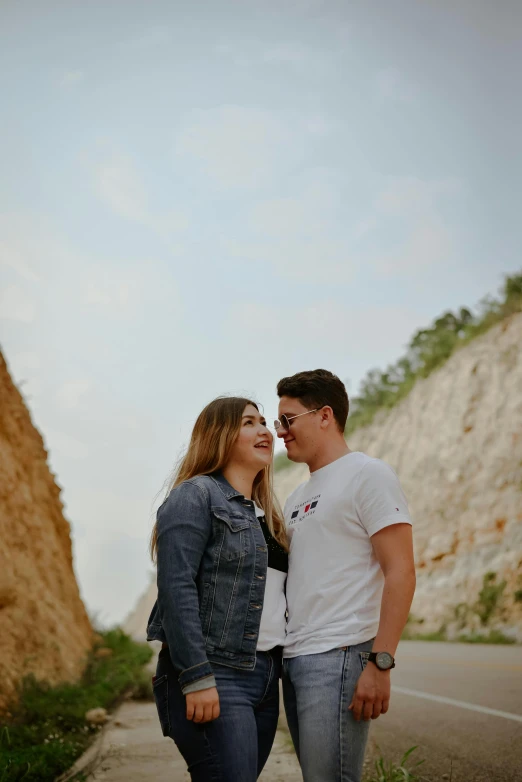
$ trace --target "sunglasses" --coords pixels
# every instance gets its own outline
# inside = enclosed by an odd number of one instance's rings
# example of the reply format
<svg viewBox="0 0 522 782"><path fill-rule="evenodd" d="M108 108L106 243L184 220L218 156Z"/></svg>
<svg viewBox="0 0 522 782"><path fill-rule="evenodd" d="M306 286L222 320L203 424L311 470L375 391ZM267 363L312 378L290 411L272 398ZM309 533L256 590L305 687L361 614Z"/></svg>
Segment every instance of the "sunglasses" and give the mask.
<svg viewBox="0 0 522 782"><path fill-rule="evenodd" d="M276 419L273 424L276 431L282 429L286 431L290 430L291 421L292 421L296 418L312 413L317 412L320 408L315 409L307 411L304 413L289 417L284 414L280 416L280 419Z"/></svg>

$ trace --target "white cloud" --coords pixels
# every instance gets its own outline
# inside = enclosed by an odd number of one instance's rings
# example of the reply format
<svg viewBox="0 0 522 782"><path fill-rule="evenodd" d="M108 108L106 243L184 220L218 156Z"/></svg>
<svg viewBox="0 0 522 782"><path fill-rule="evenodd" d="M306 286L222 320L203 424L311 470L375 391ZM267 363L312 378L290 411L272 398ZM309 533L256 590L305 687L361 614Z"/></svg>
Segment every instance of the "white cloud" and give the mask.
<svg viewBox="0 0 522 782"><path fill-rule="evenodd" d="M391 304L378 307L360 307L346 306L336 299L321 299L315 303L302 306L297 302L278 308L256 303L241 304L230 313L226 326L232 340L242 345L268 344L283 340L293 354L300 349L305 355L341 353L345 352L347 369L352 358L363 359L369 354L373 355L395 349L398 344L406 343L419 321L419 313Z"/></svg>
<svg viewBox="0 0 522 782"><path fill-rule="evenodd" d="M377 221L375 217L368 217L361 220L355 225L353 235L356 240L361 238L365 236L371 232L377 225Z"/></svg>
<svg viewBox="0 0 522 782"><path fill-rule="evenodd" d="M98 195L114 212L125 218L139 222L146 221L148 216L147 196L137 173L131 161L120 154L113 154L112 156L97 166L95 172L95 188Z"/></svg>
<svg viewBox="0 0 522 782"><path fill-rule="evenodd" d="M42 244L48 244L50 236L49 225L40 217L12 212L0 214L0 265L12 270L26 281L32 283L41 281L41 269L43 262Z"/></svg>
<svg viewBox="0 0 522 782"><path fill-rule="evenodd" d="M309 59L310 53L301 44L287 42L278 44L265 51L263 57L264 62L283 64L281 63L298 64Z"/></svg>
<svg viewBox="0 0 522 782"><path fill-rule="evenodd" d="M81 379L68 381L59 388L56 395L60 405L69 410L78 408L86 394L91 390L92 385L89 380Z"/></svg>
<svg viewBox="0 0 522 782"><path fill-rule="evenodd" d="M415 177L396 177L390 179L376 199L375 204L377 210L383 214L400 216L424 213L436 209L436 203L438 198L443 195L449 195L456 192L460 189L460 183L456 180L425 180Z"/></svg>
<svg viewBox="0 0 522 782"><path fill-rule="evenodd" d="M233 52L233 48L229 44L223 43L218 43L214 48L214 49L218 54L223 55L227 55Z"/></svg>
<svg viewBox="0 0 522 782"><path fill-rule="evenodd" d="M339 283L345 282L351 278L355 267L351 244L352 236L343 211L338 181L328 171L316 171L309 175L306 182L301 184L298 195L260 201L251 209L246 224L254 231L254 239L250 242L227 242L226 249L235 256L253 260L262 260L271 264L280 275L305 281L320 273L327 273Z"/></svg>
<svg viewBox="0 0 522 782"><path fill-rule="evenodd" d="M85 296L86 303L93 306L103 308L115 314L120 315L129 309L131 295L130 284L127 280L123 281L120 276L111 271L106 268L102 268L96 277L87 281ZM89 270L89 274L93 274L93 270Z"/></svg>
<svg viewBox="0 0 522 782"><path fill-rule="evenodd" d="M172 42L173 34L172 30L166 25L156 25L144 30L137 35L121 42L119 48L126 50L136 51L150 49L156 49Z"/></svg>
<svg viewBox="0 0 522 782"><path fill-rule="evenodd" d="M292 136L286 124L282 122L276 113L259 109L229 105L207 110L199 110L193 113L187 126L180 131L175 141L175 153L179 159L189 156L198 162L202 171L222 185L229 187L253 188L269 181L276 172L277 163L293 157L292 146Z"/></svg>
<svg viewBox="0 0 522 782"><path fill-rule="evenodd" d="M70 459L77 460L86 458L89 454L89 449L87 445L79 440L65 433L52 429L47 425L45 432L45 440L46 446L51 458L54 457L62 461Z"/></svg>
<svg viewBox="0 0 522 782"><path fill-rule="evenodd" d="M339 284L344 284L352 278L355 268L346 243L339 240L329 239L325 236L307 239L292 238L286 241L282 239L267 243L256 248L247 243L240 243L228 242L226 248L232 256L239 257L246 260L261 261L271 264L279 275L284 278L290 278L295 281L312 283L321 275L328 274L331 280Z"/></svg>
<svg viewBox="0 0 522 782"><path fill-rule="evenodd" d="M85 304L111 319L133 318L140 313L146 313L149 319L155 320L162 317L162 312L169 313L168 308L163 312L159 304L170 305L170 313L182 311L180 293L176 282L172 277L168 265L156 259L148 259L122 267L107 263L89 262L82 280Z"/></svg>
<svg viewBox="0 0 522 782"><path fill-rule="evenodd" d="M374 214L366 219L374 235L378 233L383 220L391 220L399 230L401 238L387 251L374 253L370 261L378 272L390 275L416 271L439 265L448 265L455 253L453 238L442 216L439 204L440 197L446 198L459 192L461 185L457 180L424 180L413 177L398 177L390 180L375 200Z"/></svg>
<svg viewBox="0 0 522 782"><path fill-rule="evenodd" d="M26 323L32 323L36 316L36 306L32 297L20 285L10 285L0 293L0 318Z"/></svg>
<svg viewBox="0 0 522 782"><path fill-rule="evenodd" d="M75 534L76 568L79 574L83 594L86 599L88 612L98 626L110 626L116 622L120 622L131 609L148 584L152 567L148 551L148 538L144 535L138 539L124 533L100 536L93 530L89 530L87 534L78 539ZM105 529L111 528L111 516L103 513L103 505L100 505Z"/></svg>
<svg viewBox="0 0 522 782"><path fill-rule="evenodd" d="M10 358L10 364L14 374L17 377L21 377L26 370L34 371L40 369L42 366L42 361L41 356L34 352L28 351L16 353Z"/></svg>
<svg viewBox="0 0 522 782"><path fill-rule="evenodd" d="M383 99L399 102L410 102L415 96L415 91L412 85L400 71L393 67L389 67L378 71L376 78L376 82L377 94Z"/></svg>
<svg viewBox="0 0 522 782"><path fill-rule="evenodd" d="M306 124L307 129L310 134L316 136L325 136L332 132L334 126L332 122L324 116L316 115L309 119Z"/></svg>
<svg viewBox="0 0 522 782"><path fill-rule="evenodd" d="M131 158L125 155L120 151L114 151L102 160L94 164L94 189L98 197L111 211L124 218L135 222L147 227L164 240L170 243L185 231L189 225L188 215L180 209L172 208L163 209L160 213L151 211L147 191Z"/></svg>
<svg viewBox="0 0 522 782"><path fill-rule="evenodd" d="M451 235L441 220L434 216L427 216L417 224L400 252L382 260L380 267L385 272L409 271L417 266L423 268L432 267L438 264L446 264L450 259L454 249Z"/></svg>
<svg viewBox="0 0 522 782"><path fill-rule="evenodd" d="M84 80L85 76L84 72L80 70L71 70L64 73L61 78L60 83L61 87L72 87Z"/></svg>

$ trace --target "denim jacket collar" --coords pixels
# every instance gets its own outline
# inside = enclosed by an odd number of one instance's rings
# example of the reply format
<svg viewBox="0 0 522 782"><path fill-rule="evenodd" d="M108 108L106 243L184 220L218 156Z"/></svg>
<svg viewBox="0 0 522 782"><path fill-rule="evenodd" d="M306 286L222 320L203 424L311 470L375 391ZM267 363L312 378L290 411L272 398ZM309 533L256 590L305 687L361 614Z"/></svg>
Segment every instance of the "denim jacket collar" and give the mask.
<svg viewBox="0 0 522 782"><path fill-rule="evenodd" d="M228 481L224 477L220 471L209 476L211 478L215 481L224 495L227 500L230 500L234 498L238 498L245 499L243 494L242 494L232 487Z"/></svg>

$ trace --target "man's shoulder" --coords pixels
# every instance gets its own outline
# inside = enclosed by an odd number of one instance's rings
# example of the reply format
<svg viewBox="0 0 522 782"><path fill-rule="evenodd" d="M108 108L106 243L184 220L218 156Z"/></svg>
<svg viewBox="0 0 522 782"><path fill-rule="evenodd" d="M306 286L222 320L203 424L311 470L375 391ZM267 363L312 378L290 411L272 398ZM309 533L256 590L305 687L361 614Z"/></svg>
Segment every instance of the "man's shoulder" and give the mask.
<svg viewBox="0 0 522 782"><path fill-rule="evenodd" d="M387 465L382 460L371 456L362 451L351 451L344 457L338 460L338 468L341 474L345 474L349 483L352 484L354 480L364 471L372 472L381 470L381 465Z"/></svg>
<svg viewBox="0 0 522 782"><path fill-rule="evenodd" d="M374 457L360 451L350 453L350 457L347 461L346 472L346 491L350 493L356 493L369 487L376 488L380 485L386 485L397 480L397 476L393 468L387 462L382 459Z"/></svg>
<svg viewBox="0 0 522 782"><path fill-rule="evenodd" d="M365 474L378 476L381 475L389 475L391 474L396 475L395 471L389 463L382 459L376 457L372 457L359 451L361 458L359 464L359 468L362 473L363 470Z"/></svg>

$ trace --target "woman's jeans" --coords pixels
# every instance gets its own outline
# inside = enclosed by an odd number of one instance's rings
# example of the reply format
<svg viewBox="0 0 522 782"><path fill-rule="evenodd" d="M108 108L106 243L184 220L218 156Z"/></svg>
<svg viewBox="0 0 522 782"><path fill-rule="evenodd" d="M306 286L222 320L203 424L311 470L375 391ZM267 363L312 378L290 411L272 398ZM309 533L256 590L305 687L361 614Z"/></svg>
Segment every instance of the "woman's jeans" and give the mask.
<svg viewBox="0 0 522 782"><path fill-rule="evenodd" d="M285 659L283 663L283 690L285 709L289 728L303 774L304 782L360 782L370 722L356 721L348 709L358 680L367 662L367 653L372 650L373 639L361 644L321 653Z"/></svg>
<svg viewBox="0 0 522 782"><path fill-rule="evenodd" d="M255 782L260 774L270 753L276 732L279 712L279 691L278 682L281 671L281 647L268 652L258 652L254 671L245 671L212 663L220 701L220 716L215 720L205 723L195 723L186 719L186 701L178 682L178 674L173 667L167 648L160 650L154 686L154 694L163 734L173 739L185 760L193 782Z"/></svg>

